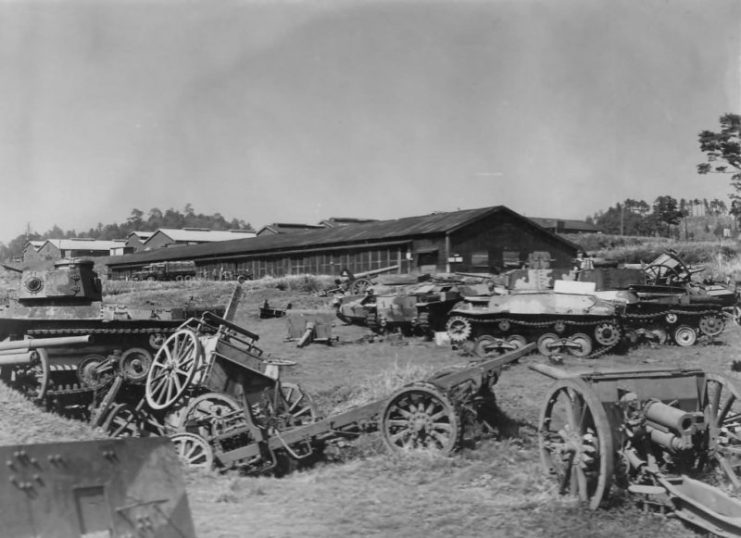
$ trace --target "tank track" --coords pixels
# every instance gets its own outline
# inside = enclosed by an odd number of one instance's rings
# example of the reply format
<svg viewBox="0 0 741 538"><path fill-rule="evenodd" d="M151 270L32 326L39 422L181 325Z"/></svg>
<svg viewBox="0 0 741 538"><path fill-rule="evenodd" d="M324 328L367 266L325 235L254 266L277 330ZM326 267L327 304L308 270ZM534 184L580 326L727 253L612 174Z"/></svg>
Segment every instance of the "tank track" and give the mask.
<svg viewBox="0 0 741 538"><path fill-rule="evenodd" d="M545 329L559 327L560 330L553 330L557 335L573 333L575 328L589 328L589 335L594 344L600 346L589 354L586 358L594 359L615 348L620 342L622 338L618 338L614 343L603 347L594 339L594 331L598 325L607 322L613 323L620 328L622 337L629 330L638 326L645 325L663 320L672 315L678 318L692 318L695 322L691 325L699 334L703 334L699 326L699 320L704 316L723 316L723 312L718 309L696 310L686 310L678 308L672 308L657 312L642 314L630 314L624 313L613 318L583 321L577 321L567 318L544 321L528 321L510 318L483 319L462 315L471 323L472 335L492 334L495 338L518 333L517 327L523 327L529 331L533 329ZM488 331L484 328L493 325L498 326L499 331Z"/></svg>

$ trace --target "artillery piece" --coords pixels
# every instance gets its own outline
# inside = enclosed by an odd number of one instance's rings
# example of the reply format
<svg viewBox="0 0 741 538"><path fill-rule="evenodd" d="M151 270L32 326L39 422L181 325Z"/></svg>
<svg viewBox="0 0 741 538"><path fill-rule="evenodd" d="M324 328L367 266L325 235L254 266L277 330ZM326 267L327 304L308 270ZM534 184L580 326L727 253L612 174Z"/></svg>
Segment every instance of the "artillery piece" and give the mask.
<svg viewBox="0 0 741 538"><path fill-rule="evenodd" d="M559 368L538 364L529 367L556 380L542 409L538 430L542 467L558 480L560 493L575 495L595 510L608 495L612 484L628 490L645 506L671 511L678 518L719 536L739 536L741 532L741 423L741 392L730 379L696 369L680 370L597 370L569 372Z"/></svg>
<svg viewBox="0 0 741 538"><path fill-rule="evenodd" d="M414 383L399 390L388 399L375 402L320 420L312 400L299 386L280 380L280 368L293 363L270 358L257 347L258 335L207 312L199 319L190 319L168 338L156 355L145 382L145 407L155 414L164 413L162 435L168 433L188 465L209 467L214 464L227 468L237 468L250 472L280 470L284 463L305 461L318 454L327 443L381 429L386 443L392 450L427 449L448 453L459 447L464 435L483 421L494 402L493 388L504 366L530 351L533 346L486 361L439 373L423 382Z"/></svg>

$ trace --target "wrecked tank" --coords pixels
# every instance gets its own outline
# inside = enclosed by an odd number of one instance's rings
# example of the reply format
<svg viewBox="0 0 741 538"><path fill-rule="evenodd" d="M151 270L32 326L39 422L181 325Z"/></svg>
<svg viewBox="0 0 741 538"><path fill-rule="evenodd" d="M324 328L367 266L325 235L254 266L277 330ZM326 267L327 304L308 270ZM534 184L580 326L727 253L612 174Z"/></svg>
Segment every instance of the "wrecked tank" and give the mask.
<svg viewBox="0 0 741 538"><path fill-rule="evenodd" d="M185 311L181 309L141 309L103 304L101 282L93 267L93 261L84 259L64 259L56 262L50 270L21 270L20 286L15 298L10 299L8 304L0 307L0 340L19 340L27 338L42 338L92 335L92 342L88 345L73 348L61 347L48 350L53 386L61 392L80 390L80 385L91 365L100 363L113 354L119 357L120 367L131 379L143 379L151 365L153 354L185 319Z"/></svg>
<svg viewBox="0 0 741 538"><path fill-rule="evenodd" d="M736 289L707 280L699 281L692 277L705 270L704 266L688 266L674 250L667 250L648 264L629 265L619 268L597 268L580 272L579 281L593 283L596 295L606 298L620 300L622 290L629 292L638 300L626 306L624 321L627 338L633 343L644 337L661 344L671 341L682 346L691 346L701 337L717 337L723 332L728 316L736 310L737 298Z"/></svg>
<svg viewBox="0 0 741 538"><path fill-rule="evenodd" d="M548 356L563 351L578 357L597 356L616 346L621 339L622 329L621 321L628 299L623 303L605 300L591 294L555 291L525 292L491 296L487 302L475 301L461 301L450 313L446 325L447 332L452 343L460 345L467 341L474 341L474 353L482 357L521 348L529 343L535 342L540 353Z"/></svg>
<svg viewBox="0 0 741 538"><path fill-rule="evenodd" d="M461 300L464 288L471 295L472 290L457 283L443 282L438 283L429 282L400 288L369 288L364 295L345 297L335 302L337 316L345 322L365 325L375 332L380 333L399 331L411 335L431 336L433 332L445 330L447 315L451 308Z"/></svg>

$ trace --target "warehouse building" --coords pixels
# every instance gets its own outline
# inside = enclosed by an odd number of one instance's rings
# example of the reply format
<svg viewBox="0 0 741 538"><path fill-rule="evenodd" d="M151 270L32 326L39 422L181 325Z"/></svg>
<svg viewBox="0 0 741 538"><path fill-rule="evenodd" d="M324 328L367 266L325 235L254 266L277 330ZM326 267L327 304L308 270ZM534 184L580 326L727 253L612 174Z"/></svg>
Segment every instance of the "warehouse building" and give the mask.
<svg viewBox="0 0 741 538"><path fill-rule="evenodd" d="M399 273L420 272L495 272L524 265L534 254L540 259L549 259L553 267L569 267L579 247L502 205L476 209L435 213L428 215L339 226L332 228L266 236L184 247L172 246L168 248L109 258L107 264L111 278L128 278L130 274L148 263L175 260L194 260L201 274L223 273L233 274L248 273L256 277L301 274L321 274L338 275L344 268L356 273L384 269Z"/></svg>

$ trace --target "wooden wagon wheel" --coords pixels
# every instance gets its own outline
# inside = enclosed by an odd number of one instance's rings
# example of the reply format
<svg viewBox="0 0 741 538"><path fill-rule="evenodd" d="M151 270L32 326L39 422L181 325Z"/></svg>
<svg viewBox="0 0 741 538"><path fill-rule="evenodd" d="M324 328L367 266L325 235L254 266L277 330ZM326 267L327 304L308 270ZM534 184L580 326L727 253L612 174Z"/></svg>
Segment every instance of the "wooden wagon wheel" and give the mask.
<svg viewBox="0 0 741 538"><path fill-rule="evenodd" d="M180 429L192 433L196 433L207 441L227 431L235 426L245 424L244 415L241 407L237 401L226 395L219 393L207 393L190 400L182 419Z"/></svg>
<svg viewBox="0 0 741 538"><path fill-rule="evenodd" d="M709 448L710 456L714 459L723 475L736 491L741 490L741 392L731 379L720 375L707 373L702 395L702 406L709 429Z"/></svg>
<svg viewBox="0 0 741 538"><path fill-rule="evenodd" d="M202 348L199 340L195 332L189 329L180 329L166 340L155 356L147 376L145 388L145 394L148 405L155 410L162 410L168 408L178 400L187 389L202 361Z"/></svg>
<svg viewBox="0 0 741 538"><path fill-rule="evenodd" d="M103 430L112 437L140 437L143 427L141 418L137 412L132 406L122 403L116 403L111 408L105 418L102 425Z"/></svg>
<svg viewBox="0 0 741 538"><path fill-rule="evenodd" d="M128 382L137 383L143 383L146 379L153 360L152 354L147 350L143 348L130 348L123 353L119 360L119 369Z"/></svg>
<svg viewBox="0 0 741 538"><path fill-rule="evenodd" d="M210 469L213 465L214 459L213 450L206 440L196 434L188 433L178 433L169 437L175 447L176 451L181 462L184 466L194 468L205 468Z"/></svg>
<svg viewBox="0 0 741 538"><path fill-rule="evenodd" d="M371 281L368 279L361 278L357 279L350 284L350 291L352 295L360 295L366 292L368 288L372 285Z"/></svg>
<svg viewBox="0 0 741 538"><path fill-rule="evenodd" d="M393 451L428 449L446 454L455 450L458 446L462 432L459 415L453 403L438 387L429 383L415 383L397 391L387 402L381 415L381 426L385 443Z"/></svg>
<svg viewBox="0 0 741 538"><path fill-rule="evenodd" d="M313 423L318 420L318 413L313 400L308 393L304 392L299 385L288 382L281 382L280 387L280 399L278 413L288 415L291 428L292 427Z"/></svg>
<svg viewBox="0 0 741 538"><path fill-rule="evenodd" d="M38 402L43 400L49 387L50 377L50 372L49 359L47 351L43 349L33 350L30 364L17 367L11 373L12 379L11 386L22 393L26 397L33 401Z"/></svg>
<svg viewBox="0 0 741 538"><path fill-rule="evenodd" d="M538 428L541 462L546 472L556 476L560 484L560 493L576 495L580 500L588 503L591 509L596 509L609 490L613 478L614 466L614 452L611 426L601 402L588 384L580 379L561 379L553 388L542 410Z"/></svg>

